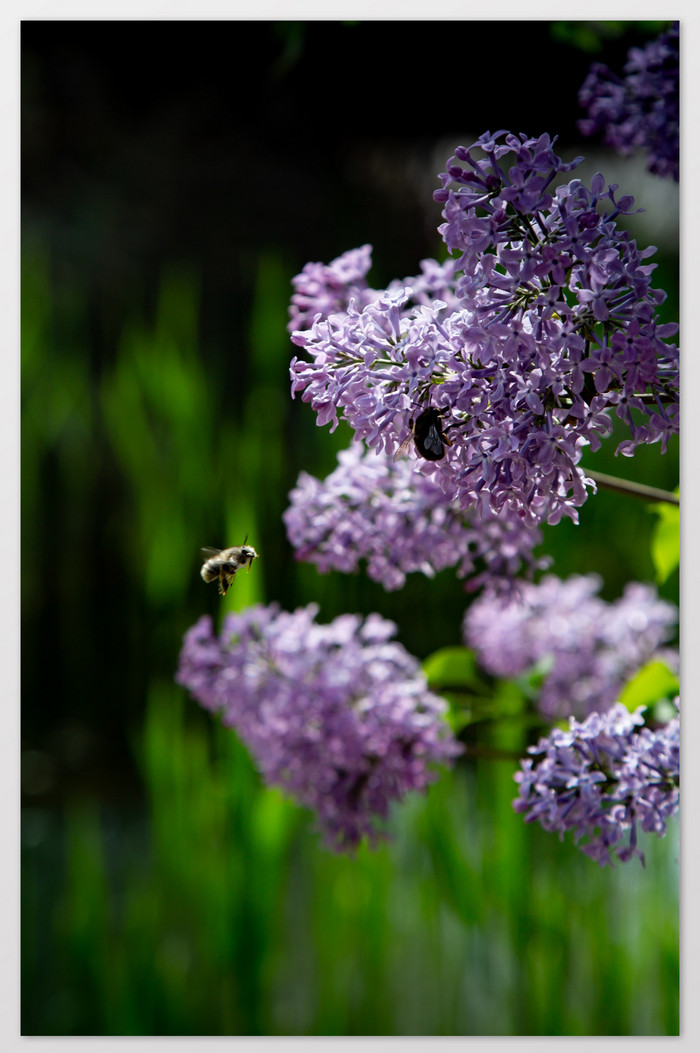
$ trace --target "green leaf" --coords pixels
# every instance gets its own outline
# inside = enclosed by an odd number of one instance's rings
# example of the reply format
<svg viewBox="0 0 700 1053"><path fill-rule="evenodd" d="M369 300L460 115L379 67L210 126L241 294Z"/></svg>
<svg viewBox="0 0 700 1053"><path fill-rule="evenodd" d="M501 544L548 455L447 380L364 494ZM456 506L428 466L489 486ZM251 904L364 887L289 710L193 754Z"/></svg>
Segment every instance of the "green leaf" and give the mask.
<svg viewBox="0 0 700 1053"><path fill-rule="evenodd" d="M531 667L523 673L512 678L514 682L525 697L532 700L539 696L543 683L554 667L554 655L550 653L544 655Z"/></svg>
<svg viewBox="0 0 700 1053"><path fill-rule="evenodd" d="M440 649L427 657L423 663L423 669L427 677L429 688L443 698L449 705L447 719L455 734L472 723L489 717L493 704L493 689L479 677L476 660L473 652L466 648L454 646Z"/></svg>
<svg viewBox="0 0 700 1053"><path fill-rule="evenodd" d="M431 689L437 691L448 688L482 692L487 690L483 682L478 676L476 660L473 652L466 648L454 646L440 649L427 657L423 663L423 669L427 677Z"/></svg>
<svg viewBox="0 0 700 1053"><path fill-rule="evenodd" d="M659 517L653 530L651 542L651 555L656 574L656 579L660 584L666 581L679 564L680 550L680 511L679 506L666 504L653 505L651 510Z"/></svg>
<svg viewBox="0 0 700 1053"><path fill-rule="evenodd" d="M633 711L640 706L648 707L653 706L661 700L677 695L679 691L679 682L677 676L662 662L657 660L648 663L625 685L619 700L628 710Z"/></svg>

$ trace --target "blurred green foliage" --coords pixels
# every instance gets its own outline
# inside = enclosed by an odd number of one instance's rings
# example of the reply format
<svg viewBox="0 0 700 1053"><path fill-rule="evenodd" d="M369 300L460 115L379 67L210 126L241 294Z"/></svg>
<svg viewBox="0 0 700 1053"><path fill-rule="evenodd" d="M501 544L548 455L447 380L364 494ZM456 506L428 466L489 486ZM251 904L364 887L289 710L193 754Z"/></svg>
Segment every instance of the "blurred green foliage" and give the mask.
<svg viewBox="0 0 700 1053"><path fill-rule="evenodd" d="M262 788L247 755L230 731L193 724L186 714L191 705L171 683L153 685L139 752L149 799L148 824L142 825L92 803L67 807L62 824L62 874L56 883L56 846L42 838L25 848L23 903L23 1030L24 1034L193 1035L644 1035L677 1033L677 827L663 841L644 842L648 865L601 870L572 846L525 824L512 812L512 765L484 761L458 767L435 784L426 796L407 801L393 819L391 843L346 859L321 850L308 818L275 791ZM37 821L30 815L27 840Z"/></svg>
<svg viewBox="0 0 700 1053"><path fill-rule="evenodd" d="M625 38L630 32L630 21L608 20L591 21L579 20L581 21L556 21L552 23L551 31L553 39L570 45L595 57L608 47L610 43ZM670 22L659 20L639 20L633 25L642 42L654 38L670 26Z"/></svg>
<svg viewBox="0 0 700 1053"><path fill-rule="evenodd" d="M678 676L662 661L652 661L645 664L625 686L618 700L632 712L640 706L651 707L653 712L657 706L664 707L660 710L667 714L663 719L668 720L673 712L672 707L669 714L668 705L679 695L680 687Z"/></svg>
<svg viewBox="0 0 700 1053"><path fill-rule="evenodd" d="M663 503L655 506L652 510L657 517L651 540L651 554L655 569L657 582L662 583L666 582L673 572L678 569L680 561L680 507Z"/></svg>
<svg viewBox="0 0 700 1053"><path fill-rule="evenodd" d="M53 802L29 791L23 824L22 919L22 1030L25 1035L635 1035L678 1034L678 915L677 826L662 840L643 844L648 863L602 871L575 847L526 824L512 812L514 760L463 761L422 797L407 801L393 816L390 843L338 858L321 847L310 816L261 783L244 748L172 683L182 632L200 615L267 600L320 601L322 621L344 610L377 609L396 618L403 642L423 657L441 641L457 643L466 596L446 573L389 596L359 576L322 575L293 562L280 525L287 492L301 466L325 475L347 437L337 434L317 444L310 412L288 399L285 315L290 280L281 258L261 255L242 377L224 386L207 370L198 335L198 279L183 268L164 273L154 315L126 319L115 359L90 369L87 324L76 288L58 284L42 246L27 242L23 256L23 537L25 548L44 550L47 522L67 545L23 566L26 658L35 665L39 647L31 632L55 611L65 716L89 720L90 709L120 699L123 708L103 715L126 731L135 761L141 793L121 800L104 786L80 785ZM600 570L614 596L628 577L652 577L648 540L655 522L644 503L602 493L583 508L580 528L563 524L546 532L559 574ZM504 685L491 697L467 653L446 646L427 663L432 682L467 681L474 697L457 712L460 726L478 726L483 756L524 750L530 732L522 708L528 684ZM240 543L246 531L262 555L250 574L240 575L223 603L198 578L198 544ZM27 739L54 698L39 689L41 666L28 675ZM660 485L673 485L674 454L661 463L653 449L630 468ZM106 480L114 500L98 495Z"/></svg>

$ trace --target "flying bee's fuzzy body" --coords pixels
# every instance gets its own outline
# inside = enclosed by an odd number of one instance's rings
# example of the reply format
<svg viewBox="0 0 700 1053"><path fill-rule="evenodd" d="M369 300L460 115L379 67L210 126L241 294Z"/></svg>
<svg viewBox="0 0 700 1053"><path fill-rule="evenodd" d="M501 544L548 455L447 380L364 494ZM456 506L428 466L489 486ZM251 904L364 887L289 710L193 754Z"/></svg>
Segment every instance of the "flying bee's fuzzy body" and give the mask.
<svg viewBox="0 0 700 1053"><path fill-rule="evenodd" d="M246 564L249 571L252 563L257 556L255 549L245 543L241 546L231 547L223 550L208 548L202 550L207 557L201 569L201 575L204 581L208 583L218 580L218 590L220 595L225 595L235 578L237 571Z"/></svg>

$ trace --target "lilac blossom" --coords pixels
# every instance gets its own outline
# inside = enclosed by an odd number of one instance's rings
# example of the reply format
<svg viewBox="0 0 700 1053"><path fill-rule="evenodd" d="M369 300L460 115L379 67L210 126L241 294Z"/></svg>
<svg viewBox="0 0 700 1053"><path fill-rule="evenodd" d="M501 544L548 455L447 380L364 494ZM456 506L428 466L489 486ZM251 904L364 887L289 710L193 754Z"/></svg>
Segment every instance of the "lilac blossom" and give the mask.
<svg viewBox="0 0 700 1053"><path fill-rule="evenodd" d="M375 298L376 293L367 286L366 277L371 265L371 245L366 245L349 251L327 264L308 262L292 282L294 290L291 300L289 330L310 328L316 316L326 317L346 311L351 299L361 307Z"/></svg>
<svg viewBox="0 0 700 1053"><path fill-rule="evenodd" d="M291 339L304 352L291 361L292 393L311 403L319 424L335 428L342 417L365 443L392 456L411 434L411 421L428 405L441 410L450 443L443 458L423 468L458 507L497 514L507 507L531 526L569 516L575 521L592 485L579 464L584 448L599 449L616 416L629 430L617 451L630 456L640 443L666 442L678 429L678 351L668 340L678 326L658 322L657 308L666 295L650 287L652 249L641 250L617 222L634 204L596 174L589 189L577 178L556 187L553 180L579 163L560 161L548 136L532 139L501 132L483 136L471 149L458 148L434 197L445 204L440 232L452 256L444 265L424 261L421 275L370 293L353 277L330 314L322 282L315 298L293 305L292 317L300 322Z"/></svg>
<svg viewBox="0 0 700 1053"><path fill-rule="evenodd" d="M568 730L554 728L548 736L529 749L536 759L525 759L514 777L521 788L513 806L529 822L538 821L546 831L559 832L560 840L571 829L577 843L586 838L581 850L601 865L612 864L613 857L625 862L636 854L644 864L644 856L637 844L639 830L664 836L669 819L677 814L679 805L679 719L675 718L658 730L643 727L642 706L632 714L619 703L604 714L593 713L581 724L571 717Z"/></svg>
<svg viewBox="0 0 700 1053"><path fill-rule="evenodd" d="M317 318L326 319L335 314L345 314L351 302L358 310L379 298L385 290L369 288L366 278L371 266L372 246L365 245L359 248L347 251L327 265L317 262L306 263L300 274L292 279L293 293L290 304L288 330L292 332L310 329ZM389 291L399 291L410 284L412 301L415 304L428 304L437 299L457 304L453 289L454 263L449 260L442 265L431 259L422 260L420 276L390 283Z"/></svg>
<svg viewBox="0 0 700 1053"><path fill-rule="evenodd" d="M585 136L603 132L604 142L624 155L629 155L639 148L647 155L648 170L662 176L679 180L679 25L676 21L669 30L643 48L634 47L629 50L622 78L602 63L594 63L579 93L579 102L589 115L579 122L579 129Z"/></svg>
<svg viewBox="0 0 700 1053"><path fill-rule="evenodd" d="M314 810L327 843L338 850L354 848L365 835L375 840L392 804L410 792L423 790L436 776L432 766L449 763L461 750L444 719L448 704L430 692L418 662L394 639L395 625L373 613L363 621L359 616L343 615L327 625L317 625L315 605L285 613L276 606L259 605L226 617L220 637L215 636L209 616L202 617L185 635L177 678L205 708L220 715L224 725L234 728L252 754L266 783L281 787L303 805Z"/></svg>
<svg viewBox="0 0 700 1053"><path fill-rule="evenodd" d="M519 675L549 657L551 668L543 680L537 706L542 715L549 721L573 715L579 718L609 709L617 699L624 684L650 660L657 658L677 669L677 651L664 647L678 618L676 606L661 600L652 587L639 583L628 583L621 598L609 604L597 595L602 581L593 574L562 579L547 574L539 584L520 583L517 594L505 599L488 592L479 597L467 611L463 625L465 645L473 649L482 667L493 675L505 678Z"/></svg>
<svg viewBox="0 0 700 1053"><path fill-rule="evenodd" d="M453 504L432 476L423 474L415 461L404 458L398 461L355 442L338 456L338 466L323 482L302 471L290 497L290 504L283 517L289 539L299 559L314 563L322 573L333 569L347 573L356 571L362 559L366 562L368 576L390 590L402 588L409 573L420 572L430 577L445 568L455 566L458 577L469 579L469 589L476 589L487 583L494 589L507 588L524 565L531 569L547 566L547 560L533 558L533 548L541 542L541 534L506 507L499 515L489 513L477 518Z"/></svg>

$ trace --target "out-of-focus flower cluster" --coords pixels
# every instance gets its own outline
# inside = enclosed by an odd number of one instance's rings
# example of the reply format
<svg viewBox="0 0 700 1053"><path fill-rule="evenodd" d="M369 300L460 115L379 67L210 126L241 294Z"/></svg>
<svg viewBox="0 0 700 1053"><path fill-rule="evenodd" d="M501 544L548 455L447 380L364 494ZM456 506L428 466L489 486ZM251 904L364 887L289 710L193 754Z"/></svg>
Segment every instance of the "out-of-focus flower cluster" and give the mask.
<svg viewBox="0 0 700 1053"><path fill-rule="evenodd" d="M585 446L598 450L615 414L630 432L617 451L630 456L640 443L662 442L678 431L678 350L669 340L678 326L660 323L656 311L666 294L651 288L650 250L641 250L616 221L634 205L596 174L589 189L577 178L556 186L555 179L579 163L560 161L547 134L536 140L501 132L482 136L471 149L459 148L441 177L444 224L439 229L452 256L444 265L424 260L421 277L398 282L379 292L367 288L368 246L339 258L327 267L308 265L296 280L291 312L292 340L305 353L291 361L292 392L312 404L321 426L347 419L359 439L391 456L411 434L411 422L428 405L444 411L442 426L451 443L440 461L421 462L421 471L433 477L451 502L498 514L506 506L532 526L568 515L574 520L587 495L585 474L578 464Z"/></svg>
<svg viewBox="0 0 700 1053"><path fill-rule="evenodd" d="M461 750L445 721L446 702L429 692L418 662L393 638L396 626L378 616L340 616L328 625L316 624L317 607L311 606L290 613L260 605L226 617L220 637L215 636L210 617L202 617L185 635L177 678L205 708L220 714L224 724L233 727L252 754L266 782L277 785L315 812L326 842L335 849L351 849L365 836L376 838L392 804L411 791L422 790L436 777L432 765L449 763Z"/></svg>
<svg viewBox="0 0 700 1053"><path fill-rule="evenodd" d="M665 835L668 820L677 813L679 800L679 721L676 717L658 731L643 727L642 709L632 713L619 703L604 714L592 713L582 724L571 718L568 731L556 728L529 751L537 756L544 755L540 760L527 759L521 762L521 770L514 776L521 789L513 807L529 822L538 821L546 831L558 832L562 840L566 831L573 830L576 842L586 837L582 850L601 865L611 864L613 855L623 862L636 855L644 862L644 857L637 844L638 830Z"/></svg>
<svg viewBox="0 0 700 1053"><path fill-rule="evenodd" d="M579 128L585 136L603 132L605 143L626 156L638 148L646 153L649 171L679 180L679 24L675 23L672 28L644 47L630 49L622 78L600 63L594 63L579 93L579 102L589 115L579 122Z"/></svg>
<svg viewBox="0 0 700 1053"><path fill-rule="evenodd" d="M677 607L660 599L652 587L630 582L619 600L608 604L597 595L602 581L595 575L573 576L565 581L549 574L538 584L521 583L516 594L506 599L486 592L473 603L464 618L464 637L466 645L474 650L480 663L491 674L505 678L518 676L549 655L552 664L543 681L537 705L544 718L552 721L573 715L582 718L595 711L602 713L613 705L626 681L654 657L677 669L678 653L663 648L677 620Z"/></svg>
<svg viewBox="0 0 700 1053"><path fill-rule="evenodd" d="M338 455L339 466L323 481L301 472L283 517L289 538L298 559L314 563L322 573L332 569L347 573L357 570L361 560L366 561L368 576L390 590L402 588L409 573L418 572L431 576L447 567L455 566L459 577L469 579L468 586L472 590L487 584L494 589L510 588L516 574L525 566L531 569L545 567L548 561L534 558L532 549L542 541L540 531L526 526L518 515L506 507L499 515L488 512L482 517L474 517L451 501L433 478L415 470L413 461L404 458L397 461L380 452L369 450L356 441Z"/></svg>

